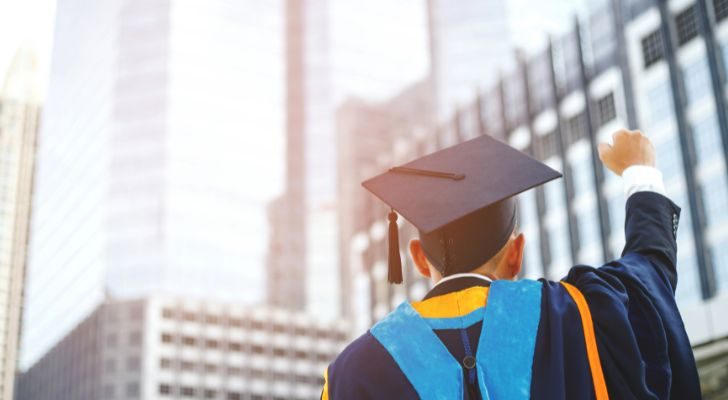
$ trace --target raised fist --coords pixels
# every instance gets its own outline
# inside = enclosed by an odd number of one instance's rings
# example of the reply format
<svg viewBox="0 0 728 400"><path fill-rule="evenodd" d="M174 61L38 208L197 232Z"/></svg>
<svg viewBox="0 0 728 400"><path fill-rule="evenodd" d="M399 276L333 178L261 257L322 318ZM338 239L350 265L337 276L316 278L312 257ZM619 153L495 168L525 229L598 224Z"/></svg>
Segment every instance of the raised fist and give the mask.
<svg viewBox="0 0 728 400"><path fill-rule="evenodd" d="M624 170L630 166L637 165L655 166L655 154L654 147L650 140L640 131L620 130L613 134L613 144L601 143L598 146L599 158L608 169L621 176Z"/></svg>

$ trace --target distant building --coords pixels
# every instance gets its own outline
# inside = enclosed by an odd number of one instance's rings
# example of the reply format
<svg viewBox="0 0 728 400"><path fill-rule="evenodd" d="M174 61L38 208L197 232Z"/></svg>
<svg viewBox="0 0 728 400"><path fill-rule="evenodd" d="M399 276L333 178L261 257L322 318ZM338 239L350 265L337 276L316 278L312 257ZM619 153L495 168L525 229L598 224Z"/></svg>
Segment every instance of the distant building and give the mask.
<svg viewBox="0 0 728 400"><path fill-rule="evenodd" d="M366 193L361 186L361 182L377 173L381 167L391 160L393 154L406 148L413 136L424 135L430 130L434 122L433 105L428 79L426 79L410 86L388 101L380 103L372 103L353 98L344 102L337 110L336 127L338 134L338 192L340 216L339 225L340 268L342 293L341 302L345 315L358 323L359 327L369 324L375 318L369 306L369 299L384 296L391 290L399 290L386 284L386 266L380 262L373 264L369 260L363 263L360 252L371 244L368 234L373 236L378 244L377 250L386 255L386 248L381 240L386 230L386 208ZM411 276L409 268L405 268L405 273ZM370 274L381 279L369 279ZM426 285L423 281L420 285L423 291ZM404 256L405 265L410 261ZM362 234L361 230L367 230L367 234Z"/></svg>
<svg viewBox="0 0 728 400"><path fill-rule="evenodd" d="M306 310L323 318L334 319L342 314L339 307L338 226L336 187L337 177L334 120L335 116L332 69L330 53L329 0L296 1L286 0L286 138L286 181L284 193L269 206L269 218L272 230L268 253L268 298L271 304Z"/></svg>
<svg viewBox="0 0 728 400"><path fill-rule="evenodd" d="M596 153L596 143L608 140L615 130L622 127L642 128L656 145L658 167L663 171L668 195L683 208L678 238L678 269L680 280L676 295L695 352L706 397L728 392L728 324L722 314L728 306L728 187L728 117L726 102L728 79L728 0L694 1L603 0L594 2L569 32L553 38L542 51L513 57L510 67L494 85L480 90L476 100L458 110L446 122L422 135L411 134L403 152L392 151L381 157L379 170L485 133L501 139L564 172L564 178L520 195L519 229L527 235L524 276L560 279L574 263L599 264L619 255L624 243L624 199L620 179L603 168ZM405 277L404 287L386 289L386 237L382 218L384 210L363 214L369 221L360 224L357 252L350 252L350 258L361 264L369 279L365 286L383 288L371 291L369 308L374 319L380 318L400 300L403 289L410 298L420 293L421 280ZM367 163L360 167L363 171L372 169Z"/></svg>
<svg viewBox="0 0 728 400"><path fill-rule="evenodd" d="M268 304L292 310L304 310L306 306L307 259L306 254L306 168L305 148L306 144L305 129L306 114L305 81L306 76L304 43L306 25L304 19L305 2L293 0L285 0L285 42L286 84L285 93L286 117L285 134L286 140L285 169L286 173L283 193L268 204L268 219L270 230L266 260L266 297Z"/></svg>
<svg viewBox="0 0 728 400"><path fill-rule="evenodd" d="M126 298L161 292L224 301L251 302L263 299L266 236L265 203L277 190L274 178L281 174L275 155L282 140L283 120L279 112L283 99L283 0L261 2L212 0L197 2L171 0L86 2L78 0L58 1L48 90L39 135L22 340L21 369L32 364L100 304L107 294Z"/></svg>
<svg viewBox="0 0 728 400"><path fill-rule="evenodd" d="M448 119L459 106L472 102L477 95L478 91L492 85L498 78L499 71L512 54L514 44L511 30L507 0L427 0L430 37L430 57L432 87L436 102L434 109L438 122Z"/></svg>
<svg viewBox="0 0 728 400"><path fill-rule="evenodd" d="M27 50L20 50L15 57L0 89L0 399L12 399L17 365L24 279L27 256L27 243L29 231L31 195L35 161L35 153L40 107L40 95L37 83L38 75L35 56Z"/></svg>
<svg viewBox="0 0 728 400"><path fill-rule="evenodd" d="M286 400L319 398L323 385L323 372L344 345L348 327L342 324L322 324L303 314L270 307L247 307L231 304L188 300L164 296L153 296L137 300L107 300L18 378L17 400L96 400L101 399L154 400L187 398L229 400Z"/></svg>

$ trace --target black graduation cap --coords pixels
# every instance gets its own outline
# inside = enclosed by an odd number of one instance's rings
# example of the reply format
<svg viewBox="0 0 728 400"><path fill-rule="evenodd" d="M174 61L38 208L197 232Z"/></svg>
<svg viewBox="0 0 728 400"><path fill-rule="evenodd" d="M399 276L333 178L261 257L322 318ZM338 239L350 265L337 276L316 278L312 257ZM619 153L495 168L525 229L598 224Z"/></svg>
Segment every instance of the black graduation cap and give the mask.
<svg viewBox="0 0 728 400"><path fill-rule="evenodd" d="M402 276L395 211L412 223L418 230L423 249L428 259L444 276L474 270L495 255L507 241L514 229L516 220L516 202L514 196L524 191L562 176L559 172L521 152L489 136L482 136L436 152L397 167L390 168L387 172L363 182L363 186L392 208L389 217L389 282L402 283Z"/></svg>

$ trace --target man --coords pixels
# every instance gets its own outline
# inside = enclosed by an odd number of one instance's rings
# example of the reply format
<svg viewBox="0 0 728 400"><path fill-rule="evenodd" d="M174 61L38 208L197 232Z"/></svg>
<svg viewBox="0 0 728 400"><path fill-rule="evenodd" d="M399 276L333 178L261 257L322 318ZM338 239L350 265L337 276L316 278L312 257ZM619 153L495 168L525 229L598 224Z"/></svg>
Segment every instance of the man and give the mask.
<svg viewBox="0 0 728 400"><path fill-rule="evenodd" d="M626 199L625 246L621 258L597 268L580 265L573 267L561 282L514 280L520 272L526 238L515 230L516 219L515 194L561 176L546 166L490 137L481 137L435 153L366 181L364 186L393 208L390 218L390 281L402 282L396 240L396 210L419 229L419 238L410 241L409 252L420 274L430 278L434 286L421 302L404 303L346 348L326 370L322 399L608 399L700 399L700 390L694 358L673 296L677 285L675 239L680 209L665 196L661 174L654 166L654 148L641 132L620 131L613 135L613 145L599 144L599 156L606 167L624 179Z"/></svg>

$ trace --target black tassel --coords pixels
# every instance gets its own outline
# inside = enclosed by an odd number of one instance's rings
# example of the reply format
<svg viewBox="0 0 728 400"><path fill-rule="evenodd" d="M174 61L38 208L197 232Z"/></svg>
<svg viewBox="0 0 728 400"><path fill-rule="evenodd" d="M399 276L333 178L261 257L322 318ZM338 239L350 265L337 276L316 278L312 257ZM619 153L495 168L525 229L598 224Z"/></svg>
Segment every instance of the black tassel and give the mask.
<svg viewBox="0 0 728 400"><path fill-rule="evenodd" d="M388 241L389 239L388 270L388 280L390 283L399 284L403 281L401 260L400 256L399 245L397 219L397 213L392 209L388 215L389 223L389 234Z"/></svg>

